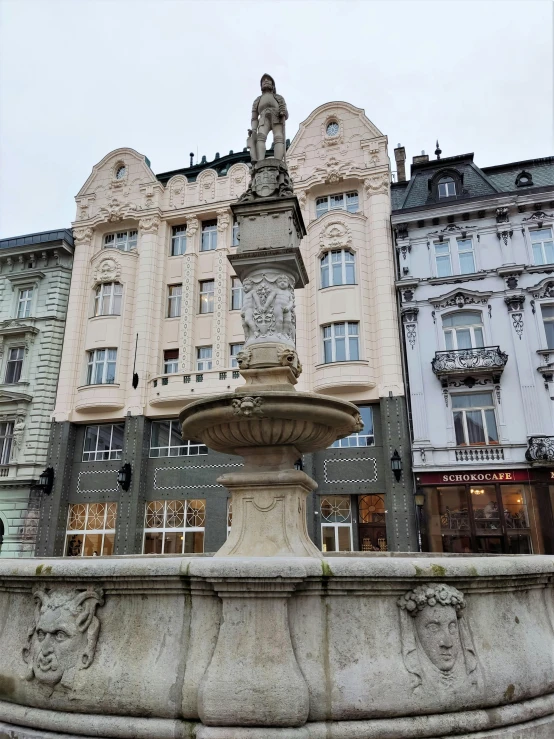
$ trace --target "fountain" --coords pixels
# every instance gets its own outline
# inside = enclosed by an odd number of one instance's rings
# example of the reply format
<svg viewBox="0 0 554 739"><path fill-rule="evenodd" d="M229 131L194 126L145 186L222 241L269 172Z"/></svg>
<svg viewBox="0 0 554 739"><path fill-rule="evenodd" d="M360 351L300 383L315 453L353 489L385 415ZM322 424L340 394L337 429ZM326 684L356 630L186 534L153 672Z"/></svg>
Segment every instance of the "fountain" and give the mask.
<svg viewBox="0 0 554 739"><path fill-rule="evenodd" d="M236 391L187 404L180 417L185 438L198 438L212 449L244 457L244 469L218 478L232 493L233 526L226 544L212 557L134 556L86 559L0 560L0 736L15 739L107 738L155 739L436 739L440 737L546 739L554 734L554 556L460 556L386 553L324 558L309 539L306 528L306 497L316 483L294 465L303 453L321 449L361 427L357 408L346 401L294 390L301 366L295 347L295 291L308 281L298 246L306 231L286 166L284 142L286 106L271 77L263 75L261 96L254 102L250 143L253 162L251 187L232 208L239 223L240 246L231 260L246 292L242 314L246 345L238 360L245 384ZM275 156L265 157L266 137L273 130Z"/></svg>

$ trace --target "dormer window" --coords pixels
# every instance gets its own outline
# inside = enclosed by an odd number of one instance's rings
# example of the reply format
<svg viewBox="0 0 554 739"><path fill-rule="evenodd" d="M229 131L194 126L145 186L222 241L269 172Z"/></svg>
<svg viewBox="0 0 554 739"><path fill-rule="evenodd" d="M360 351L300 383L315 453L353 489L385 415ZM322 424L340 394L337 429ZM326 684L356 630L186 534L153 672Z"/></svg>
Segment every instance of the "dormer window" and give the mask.
<svg viewBox="0 0 554 739"><path fill-rule="evenodd" d="M439 180L438 185L438 194L439 198L444 198L456 196L456 185L454 181L451 177L444 177Z"/></svg>
<svg viewBox="0 0 554 739"><path fill-rule="evenodd" d="M534 184L532 179L532 175L526 171L521 171L517 176L515 182L516 187L520 187L531 186Z"/></svg>

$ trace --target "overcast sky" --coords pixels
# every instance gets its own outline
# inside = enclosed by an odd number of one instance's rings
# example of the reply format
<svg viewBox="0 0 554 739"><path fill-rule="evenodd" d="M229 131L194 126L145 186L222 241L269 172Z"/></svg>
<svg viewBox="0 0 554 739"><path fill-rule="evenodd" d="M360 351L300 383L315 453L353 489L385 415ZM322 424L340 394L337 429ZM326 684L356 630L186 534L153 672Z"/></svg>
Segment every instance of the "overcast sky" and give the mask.
<svg viewBox="0 0 554 739"><path fill-rule="evenodd" d="M432 154L438 136L444 157L473 151L480 166L553 155L552 3L545 0L442 1L314 0L271 1L105 0L0 0L0 238L69 226L75 215L74 197L96 163L114 148L129 146L148 156L156 174L188 165L191 150L208 158L244 148L251 108L262 72L272 73L289 107L287 135L292 138L300 122L316 107L331 100L345 100L361 108L389 140L389 155L399 141L406 146L408 160L423 149Z"/></svg>

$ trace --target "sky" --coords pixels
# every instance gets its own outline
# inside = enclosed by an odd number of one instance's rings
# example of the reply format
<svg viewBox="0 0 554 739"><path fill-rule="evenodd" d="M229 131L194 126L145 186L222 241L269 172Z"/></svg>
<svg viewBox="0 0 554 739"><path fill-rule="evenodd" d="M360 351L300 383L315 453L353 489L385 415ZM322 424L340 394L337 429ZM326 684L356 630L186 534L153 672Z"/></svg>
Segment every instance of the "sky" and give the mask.
<svg viewBox="0 0 554 739"><path fill-rule="evenodd" d="M288 104L287 136L292 138L300 122L325 101L343 100L363 109L372 122L389 138L389 155L398 143L405 145L408 159L424 150L433 156L437 137L444 157L473 151L479 167L553 155L553 4L547 0L386 0L197 0L0 0L0 238L70 226L76 212L74 198L96 163L116 147L132 147L149 158L155 174L189 165L189 151L211 158L244 148L252 103L258 93L261 74L269 71Z"/></svg>

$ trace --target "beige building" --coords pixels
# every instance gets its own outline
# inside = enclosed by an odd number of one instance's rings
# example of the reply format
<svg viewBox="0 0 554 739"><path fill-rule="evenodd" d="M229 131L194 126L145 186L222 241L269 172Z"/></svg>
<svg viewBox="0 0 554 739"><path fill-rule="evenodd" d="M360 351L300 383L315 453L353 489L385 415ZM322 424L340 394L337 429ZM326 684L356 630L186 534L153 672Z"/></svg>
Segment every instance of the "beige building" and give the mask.
<svg viewBox="0 0 554 739"><path fill-rule="evenodd" d="M98 163L76 197L75 257L51 448L51 462L56 471L54 493L42 510L39 553L71 553L75 554L165 550L170 507L182 510L181 546L215 551L227 534L227 492L215 482L218 475L238 462L192 442L179 442L175 421L184 404L204 395L226 392L243 383L234 358L242 346L241 287L227 259L240 239L229 205L245 191L249 182L249 155L246 151L155 176L146 157L131 149L117 149ZM310 283L297 293L297 349L304 365L298 388L340 396L361 406L365 429L322 454L308 455L303 466L319 483L308 526L316 542L325 549L415 548L415 539L409 446L394 284L395 268L390 225L390 169L386 138L357 107L339 101L318 107L300 126L286 156L308 232L301 247ZM189 508L195 510L195 537L184 536ZM91 552L84 544L90 516L103 525L90 530ZM398 451L402 470L393 475L390 462ZM121 470L122 461L131 464L128 490Z"/></svg>

